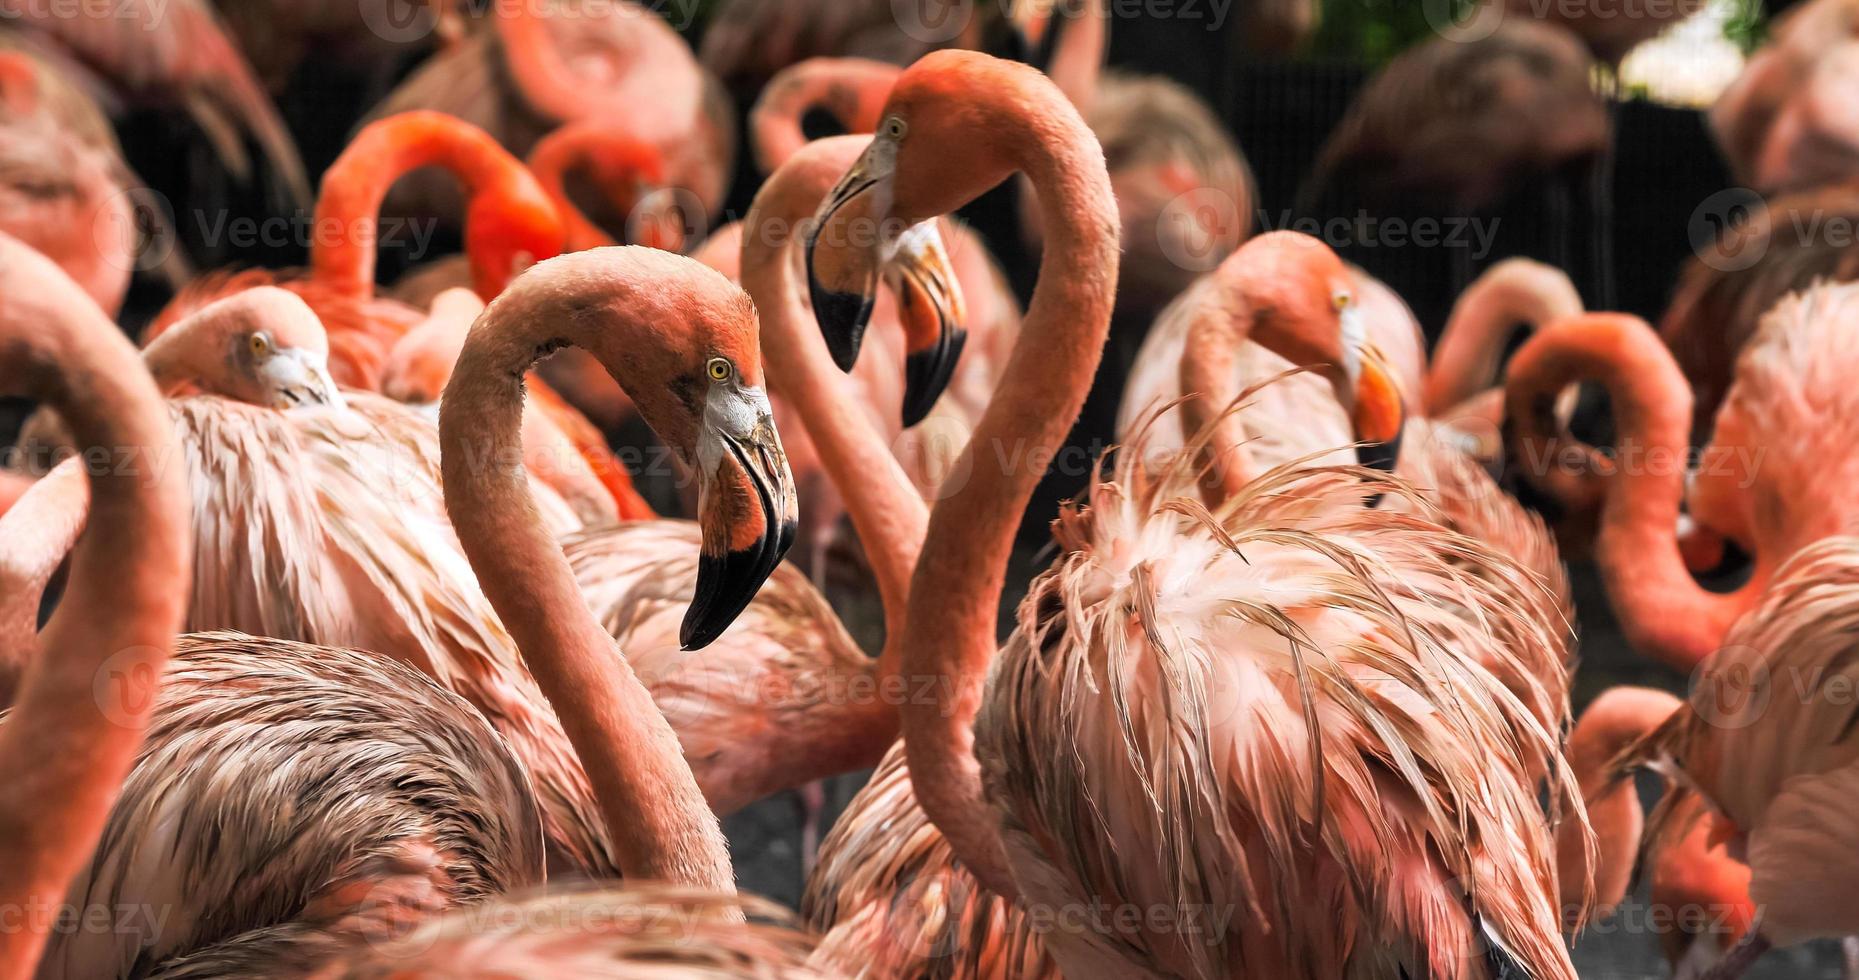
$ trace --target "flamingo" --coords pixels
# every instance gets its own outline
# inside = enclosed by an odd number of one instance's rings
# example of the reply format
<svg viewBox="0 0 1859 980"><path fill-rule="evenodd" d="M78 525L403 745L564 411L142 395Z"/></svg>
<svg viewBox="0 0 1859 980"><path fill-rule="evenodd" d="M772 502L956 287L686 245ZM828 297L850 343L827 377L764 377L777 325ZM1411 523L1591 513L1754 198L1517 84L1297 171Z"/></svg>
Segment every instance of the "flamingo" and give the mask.
<svg viewBox="0 0 1859 980"><path fill-rule="evenodd" d="M1695 401L1692 432L1706 435L1733 379L1738 355L1756 330L1762 317L1788 294L1807 289L1819 280L1849 281L1859 277L1859 255L1820 236L1776 232L1806 221L1859 221L1859 192L1844 185L1776 196L1741 222L1724 231L1708 252L1688 260L1657 327L1693 390Z"/></svg>
<svg viewBox="0 0 1859 980"><path fill-rule="evenodd" d="M1755 606L1725 635L1722 649L1702 665L1689 702L1616 760L1614 780L1623 782L1635 766L1651 765L1671 774L1708 806L1713 838L1727 840L1730 853L1747 862L1748 896L1757 911L1746 932L1703 976L1711 980L1737 978L1769 946L1859 933L1859 918L1846 894L1859 860L1842 816L1859 780L1859 745L1850 725L1850 697L1840 693L1854 682L1853 636L1859 595L1859 540L1837 535L1820 539L1787 558ZM1666 807L1649 822L1644 834L1657 845L1686 832L1683 807Z"/></svg>
<svg viewBox="0 0 1859 980"><path fill-rule="evenodd" d="M56 908L103 832L106 816L151 721L148 699L124 698L107 714L95 695L95 682L120 652L133 649L146 670L158 672L172 654L186 599L175 584L184 580L191 550L185 482L177 467L152 465L94 476L90 525L77 541L65 598L37 642L58 655L30 660L0 734L0 822L7 860L0 867L0 898L17 908ZM8 281L0 323L9 355L0 366L0 390L45 401L60 410L83 445L138 448L151 460L171 459L177 448L156 390L130 344L54 264L12 237L0 234L0 274ZM21 927L0 938L0 976L28 978L53 934L49 917L28 916Z"/></svg>
<svg viewBox="0 0 1859 980"><path fill-rule="evenodd" d="M1757 912L1749 897L1749 868L1728 855L1717 826L1696 795L1680 791L1668 820L1681 836L1658 844L1651 879L1651 910L1673 926L1660 932L1661 947L1676 976L1695 977L1745 936ZM1649 688L1615 687L1601 693L1582 715L1569 739L1569 758L1586 801L1600 856L1593 864L1596 872L1594 910L1596 917L1609 916L1625 900L1645 822L1633 781L1615 778L1613 766L1620 754L1683 709L1683 702L1667 692ZM1565 909L1576 907L1588 860L1584 844L1565 829L1560 840Z"/></svg>
<svg viewBox="0 0 1859 980"><path fill-rule="evenodd" d="M489 909L471 909L433 919L400 940L349 953L314 972L315 980L439 980L499 980L510 977L570 976L590 980L805 980L821 976L805 966L812 941L791 926L791 915L773 903L753 898L647 884L548 891L508 898Z"/></svg>
<svg viewBox="0 0 1859 980"><path fill-rule="evenodd" d="M138 185L96 108L75 92L60 94L55 76L28 54L0 49L0 228L58 262L108 315L115 316L120 310L133 271L137 266L139 244L132 192ZM74 111L85 115L85 122L68 122L60 116Z"/></svg>
<svg viewBox="0 0 1859 980"><path fill-rule="evenodd" d="M974 465L965 483L937 502L911 589L901 654L903 676L929 678L944 686L934 697L908 700L901 710L910 785L934 829L944 835L957 864L946 874L974 876L966 887L931 888L924 907L899 904L897 898L914 894L905 876L925 874L919 858L930 843L921 832L908 840L837 827L826 848L863 844L872 851L821 861L821 875L850 870L845 879L826 880L817 875L808 892L816 924L833 927L820 952L828 961L874 973L920 975L926 957L947 949L948 932L979 926L984 936L969 936L971 954L960 963L938 963L963 972L1031 952L1026 920L992 902L1019 900L1030 909L1078 908L1078 902L1129 900L1134 908L1169 903L1213 885L1208 875L1158 873L1154 852L1131 856L1091 837L1110 826L1134 826L1145 817L1170 828L1151 827L1134 839L1176 841L1176 847L1161 858L1192 862L1192 852L1259 831L1194 827L1196 802L1222 798L1232 807L1254 788L1173 783L1169 791L1142 799L1137 775L1126 776L1128 792L1106 797L1107 783L1086 795L1077 765L1089 754L1101 773L1122 764L1097 758L1089 732L1100 733L1113 760L1127 748L1121 733L1129 733L1128 751L1177 751L1206 737L1203 723L1163 721L1165 735L1144 730L1153 717L1178 710L1144 687L1142 708L1123 702L1121 720L1063 718L1062 702L1083 703L1111 697L1127 683L1166 684L1165 671L1206 669L1213 659L1170 667L1131 665L1147 682L1097 675L1095 692L1067 685L1094 670L1092 664L1039 662L1041 653L1113 646L1123 652L1145 644L1139 625L1114 618L1167 607L1161 597L1116 596L1116 583L1085 583L1088 562L1114 565L1140 545L1135 540L1109 535L1037 582L1034 600L1022 605L1022 622L985 690L981 669L995 650L994 613L1019 514L1039 475L1037 468L1001 468L978 463L989 446L1057 443L1080 406L1108 328L1117 258L1114 204L1103 160L1082 120L1051 84L1034 71L966 52L939 52L923 59L905 73L893 90L878 137L845 177L823 210L822 225L810 242L811 288L829 346L841 354L856 355L858 317L879 245L848 246L843 221L910 224L957 206L1018 170L1027 172L1042 198L1050 237L1040 284L1002 391L1012 394L990 408L963 459ZM1422 720L1390 702L1374 710L1391 710L1406 718L1398 727L1413 736L1402 750L1427 753L1429 771L1469 780L1461 790L1448 791L1425 782L1406 783L1391 774L1379 784L1365 772L1335 779L1367 795L1360 811L1367 820L1403 792L1414 793L1400 832L1415 834L1416 863L1403 863L1399 877L1389 868L1352 870L1377 886L1351 890L1350 895L1387 895L1383 882L1400 881L1416 903L1383 919L1381 910L1343 913L1338 905L1313 898L1308 914L1323 916L1323 926L1304 930L1261 905L1292 887L1318 889L1314 862L1335 861L1340 871L1356 859L1313 845L1308 834L1268 855L1256 854L1258 873L1274 875L1278 884L1247 888L1245 897L1208 895L1208 908L1248 908L1258 924L1240 927L1249 936L1206 947L1199 967L1166 958L1169 952L1135 951L1090 932L1047 931L1039 937L1071 974L1094 975L1117 969L1216 974L1232 971L1238 963L1261 964L1273 975L1291 975L1268 964L1340 956L1333 935L1339 918L1364 933L1354 946L1391 977L1402 956L1425 958L1428 951L1451 951L1451 964L1470 973L1479 961L1465 958L1477 933L1502 938L1491 955L1512 957L1535 976L1574 976L1556 930L1553 900L1555 872L1526 767L1556 768L1554 735L1542 729L1477 663L1448 645L1413 640L1410 625L1426 636L1444 618L1418 588L1400 605L1378 614L1403 625L1377 635L1404 636L1423 645L1390 650L1375 662L1406 677L1418 698L1456 716L1452 724L1430 715L1424 737L1408 724ZM1176 575L1133 573L1132 591L1167 582L1188 590L1209 570L1195 559L1167 557L1184 548L1203 556L1221 551L1222 534L1207 533L1200 550L1187 545L1188 528L1212 526L1149 501L1129 507L1152 513L1171 533L1149 536L1158 555L1142 565L1185 560ZM1444 529L1421 523L1406 548L1388 554L1403 570L1388 577L1440 575L1439 587L1481 604L1495 616L1508 611L1502 593L1480 591L1477 578L1457 573L1437 555ZM1073 873L1092 874L1041 848L1041 842L1091 861L1103 889L1156 887L1166 894L1059 894ZM1020 831L1037 805L1024 799L1027 793L1053 792L1052 809L1092 799L1113 809ZM1442 683L1464 685L1462 697L1481 706L1468 718L1423 692ZM1346 749L1322 757L1342 770L1388 757L1389 747L1361 743L1356 763ZM1364 638L1366 603L1333 626L1352 639L1337 642L1335 656ZM1094 492L1097 513L1114 524L1123 501L1147 498L1099 489ZM1221 869L1226 881L1246 875L1240 854L1225 854L1192 867ZM991 137L967 143L967 154L952 158L945 153L953 127ZM865 828L873 791L866 790L840 826ZM1358 853L1380 851L1394 830L1383 831L1381 840L1364 824ZM1217 778L1209 755L1204 766L1175 770L1170 779ZM1392 933L1370 935L1392 921L1429 923L1397 939ZM1085 540L1089 519L1066 520L1068 545ZM1215 616L1203 591L1174 599ZM1259 726L1270 733L1297 727L1298 707L1290 706L1290 720ZM1361 487L1352 478L1334 481L1331 489L1359 495ZM1313 610L1291 614L1309 629L1323 615ZM1457 819L1476 819L1487 831L1465 835ZM1435 805L1458 816L1443 821L1427 817L1425 808ZM1476 560L1502 565L1466 541L1461 546ZM1404 524L1368 521L1377 533L1393 533ZM1284 757L1268 751L1257 756L1257 764L1272 765ZM1491 759L1487 745L1515 746L1517 755L1501 752ZM1475 863L1482 886L1468 887L1465 875ZM1309 974L1330 977L1344 971L1317 966ZM1359 506L1343 510L1345 523L1365 513ZM1196 695L1177 687L1184 704L1200 704ZM1028 703L1041 695L1055 698L1053 708ZM1291 784L1273 780L1259 783L1281 793ZM1325 938L1307 948L1297 945L1313 933ZM1499 839L1507 843L1488 852L1479 842ZM1249 530L1235 519L1231 526L1269 538L1274 532ZM1122 867L1124 856L1139 862L1149 870ZM1273 547L1260 540L1250 550L1268 554ZM1006 820L1008 844L1004 844L996 818ZM1186 484L1190 468L1177 471L1176 484ZM1434 798L1441 791L1455 794L1450 804ZM1267 797L1266 813L1285 814ZM1178 638L1174 625L1151 624ZM1467 738L1457 727L1462 723L1479 734ZM1327 812L1322 804L1291 812ZM1168 763L1158 763L1154 779L1160 781ZM1091 639L1100 627L1114 638ZM880 941L862 948L857 941L875 937ZM1288 659L1281 668L1288 679L1293 669ZM1373 696L1355 704L1383 703ZM1407 919L1408 909L1426 918Z"/></svg>
<svg viewBox="0 0 1859 980"><path fill-rule="evenodd" d="M1527 472L1553 489L1566 483L1599 486L1604 499L1595 557L1626 637L1640 653L1688 673L1721 645L1732 624L1753 607L1782 563L1818 539L1850 532L1854 524L1847 491L1855 462L1846 421L1859 410L1845 372L1859 357L1850 333L1859 308L1859 286L1828 283L1786 299L1768 314L1740 356L1735 378L1717 415L1714 433L1691 474L1688 433L1692 413L1690 393L1671 355L1643 321L1626 315L1591 315L1553 324L1527 342L1512 362L1506 390L1512 450ZM1596 379L1607 388L1620 432L1613 461L1572 440L1544 410L1567 382ZM1730 593L1707 592L1690 577L1678 546L1681 508L1705 531L1734 543L1754 561L1751 580Z"/></svg>
<svg viewBox="0 0 1859 980"><path fill-rule="evenodd" d="M453 44L461 39L465 9L462 0L415 0L409 7L397 8L382 0L349 3L344 0L263 0L254 2L217 1L222 18L269 90L281 93L314 47L318 72L338 68L363 76L377 95L400 59L438 43Z"/></svg>
<svg viewBox="0 0 1859 980"><path fill-rule="evenodd" d="M474 289L487 301L527 265L560 252L564 235L554 208L524 167L480 130L442 114L413 112L382 120L363 128L325 175L316 209L309 270L278 273L261 270L209 274L187 287L151 323L146 339L154 339L173 321L212 299L253 285L275 283L304 296L329 330L335 379L346 386L372 390L378 387L381 362L393 340L422 319L421 311L375 296L374 271L380 204L389 187L407 172L436 164L458 177L470 191L466 236Z"/></svg>
<svg viewBox="0 0 1859 980"><path fill-rule="evenodd" d="M1418 196L1470 210L1492 205L1527 177L1591 159L1610 144L1608 110L1590 85L1591 60L1577 39L1562 29L1509 17L1489 35L1473 41L1436 37L1397 56L1363 88L1324 146L1301 198L1318 201L1328 188L1347 188L1373 202L1402 202Z"/></svg>
<svg viewBox="0 0 1859 980"><path fill-rule="evenodd" d="M1829 52L1859 37L1859 8L1848 0L1810 0L1784 12L1768 25L1769 40L1750 57L1739 77L1721 93L1708 115L1711 130L1738 180L1772 189L1758 183L1759 160L1769 153L1769 144L1779 116L1816 71L1820 62Z"/></svg>
<svg viewBox="0 0 1859 980"><path fill-rule="evenodd" d="M702 219L719 210L732 167L735 125L727 99L700 67L682 38L653 10L629 0L573 0L549 5L500 0L490 6L492 26L433 56L371 112L371 119L416 109L440 110L483 128L514 154L527 155L537 140L563 123L589 118L624 120L624 129L661 147L676 184L695 194ZM419 214L453 214L457 209L429 182L415 181L394 195L394 210Z"/></svg>
<svg viewBox="0 0 1859 980"><path fill-rule="evenodd" d="M104 7L81 5L74 11L25 0L3 0L0 11L10 35L63 66L79 84L114 102L181 106L188 112L231 173L242 181L250 175L250 162L242 141L247 134L257 141L291 198L300 208L309 206L309 183L292 137L251 68L206 0L136 0Z"/></svg>

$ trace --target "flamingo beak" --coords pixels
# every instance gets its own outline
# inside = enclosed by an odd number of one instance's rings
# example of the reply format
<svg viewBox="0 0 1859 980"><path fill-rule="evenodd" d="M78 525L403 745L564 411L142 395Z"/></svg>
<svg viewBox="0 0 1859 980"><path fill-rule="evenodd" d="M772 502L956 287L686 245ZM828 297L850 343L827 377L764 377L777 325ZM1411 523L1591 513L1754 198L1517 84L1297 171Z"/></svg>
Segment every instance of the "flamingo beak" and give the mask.
<svg viewBox="0 0 1859 980"><path fill-rule="evenodd" d="M778 565L794 540L797 518L794 483L765 394L758 387L715 385L706 399L697 455L700 478L699 519L702 535L695 594L681 625L680 643L683 650L699 650L713 641L733 623Z"/></svg>
<svg viewBox="0 0 1859 980"><path fill-rule="evenodd" d="M906 428L916 425L930 412L951 379L966 341L964 301L934 219L916 225L899 236L892 258L884 267L883 279L897 297L906 340L905 386L902 421Z"/></svg>
<svg viewBox="0 0 1859 980"><path fill-rule="evenodd" d="M1359 444L1357 450L1358 460L1362 465L1385 472L1393 472L1398 461L1405 416L1401 394L1381 356L1372 345L1364 345L1361 351L1350 407L1352 427Z"/></svg>
<svg viewBox="0 0 1859 980"><path fill-rule="evenodd" d="M890 223L890 160L874 158L880 146L895 152L895 145L876 139L827 196L804 240L811 303L830 352L841 370L850 371L855 364L875 301L885 226Z"/></svg>
<svg viewBox="0 0 1859 980"><path fill-rule="evenodd" d="M259 367L258 372L269 394L270 407L282 410L313 406L344 407L345 401L327 369L325 354L307 349L286 349L276 351Z"/></svg>

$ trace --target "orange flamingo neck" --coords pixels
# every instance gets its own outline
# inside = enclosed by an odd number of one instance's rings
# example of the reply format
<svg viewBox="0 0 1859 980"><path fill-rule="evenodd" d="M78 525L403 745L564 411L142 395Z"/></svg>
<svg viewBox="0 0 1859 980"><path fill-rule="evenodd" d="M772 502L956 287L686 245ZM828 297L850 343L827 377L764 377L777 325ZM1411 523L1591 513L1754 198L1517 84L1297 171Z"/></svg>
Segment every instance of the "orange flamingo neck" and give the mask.
<svg viewBox="0 0 1859 980"><path fill-rule="evenodd" d="M36 70L31 59L23 54L0 52L0 106L17 115L25 116L36 112L40 99L40 89Z"/></svg>
<svg viewBox="0 0 1859 980"><path fill-rule="evenodd" d="M1677 532L1688 463L1692 395L1669 352L1643 320L1620 314L1589 314L1551 324L1526 343L1515 356L1506 383L1506 418L1519 464L1534 479L1565 472L1564 463L1572 458L1582 471L1576 477L1605 487L1596 555L1609 595L1631 644L1642 653L1687 674L1712 653L1734 621L1755 604L1772 570L1773 557L1758 553L1756 572L1745 586L1733 593L1713 594L1693 581L1680 553ZM1597 380L1609 391L1619 434L1614 461L1558 432L1554 404L1563 387L1585 379Z"/></svg>
<svg viewBox="0 0 1859 980"><path fill-rule="evenodd" d="M841 494L873 570L884 609L887 638L876 670L881 683L896 676L905 626L911 579L924 538L929 511L882 435L873 426L846 374L838 369L802 300L805 287L798 273L792 231L807 219L868 142L859 136L821 140L781 167L759 191L744 222L741 281L761 311L765 361L771 385L798 410L826 470ZM879 698L890 731L876 733L868 743L880 754L895 734L896 716L888 698Z"/></svg>
<svg viewBox="0 0 1859 980"><path fill-rule="evenodd" d="M89 476L91 504L87 529L75 545L67 591L42 635L42 648L58 652L28 665L12 712L0 728L0 902L13 909L58 908L71 881L88 859L150 721L156 686L183 620L192 550L183 462L164 403L130 342L52 262L10 237L0 239L0 391L42 400L62 416L78 447L111 447L112 465ZM0 979L31 977L53 918L26 915L20 928L0 943Z"/></svg>
<svg viewBox="0 0 1859 980"><path fill-rule="evenodd" d="M488 302L522 266L560 252L561 232L554 206L524 166L485 132L455 117L434 111L413 111L379 120L362 129L324 176L316 207L310 257L311 279L341 295L358 299L373 298L380 208L388 190L403 175L426 166L440 166L462 181L467 196L466 247L474 290Z"/></svg>
<svg viewBox="0 0 1859 980"><path fill-rule="evenodd" d="M521 419L524 405L522 377L543 353L571 343L594 352L612 369L666 344L666 333L691 315L679 301L704 282L680 283L662 267L632 261L641 249L625 247L565 255L521 280L487 309L466 339L440 407L442 473L446 501L466 556L539 686L554 707L595 790L623 875L731 892L733 883L727 848L669 725L609 635L587 607L560 547L540 522L522 467ZM622 387L638 390L625 382L665 384L664 379L621 377Z"/></svg>
<svg viewBox="0 0 1859 980"><path fill-rule="evenodd" d="M819 58L808 59L785 69L770 80L749 114L749 128L758 164L763 173L773 173L809 141L801 127L806 114L813 109L826 109L849 135L875 132L888 94L902 70L892 64L859 58Z"/></svg>
<svg viewBox="0 0 1859 980"><path fill-rule="evenodd" d="M945 699L905 698L901 717L913 787L926 814L946 836L958 858L988 887L1011 899L1019 895L983 794L972 729L997 643L997 611L1013 542L1028 501L1079 412L1107 340L1119 259L1118 214L1101 148L1075 108L1042 76L1027 70L992 71L974 80L969 98L987 105L1009 167L1029 177L1047 235L1038 278L1020 333L995 395L951 472L968 474L933 509L910 595L902 660L905 679L913 690L921 682L943 685ZM984 183L952 173L948 181L978 195L1006 174ZM946 53L932 56L936 67L974 60ZM932 64L928 57L913 72Z"/></svg>
<svg viewBox="0 0 1859 980"><path fill-rule="evenodd" d="M1509 330L1521 322L1533 332L1552 321L1581 314L1584 306L1572 284L1560 270L1525 260L1511 260L1494 267L1474 282L1456 302L1436 346L1426 375L1425 408L1430 416L1439 417L1495 385Z"/></svg>
<svg viewBox="0 0 1859 980"><path fill-rule="evenodd" d="M565 184L567 174L579 167L596 166L599 170L598 184L619 211L630 214L638 202L639 194L620 189L662 184L666 177L663 155L654 144L623 134L610 119L598 123L580 122L563 125L537 143L528 160L528 167L555 206L565 227L568 252L615 244L614 240L579 209L568 196Z"/></svg>
<svg viewBox="0 0 1859 980"><path fill-rule="evenodd" d="M37 646L38 615L46 587L70 551L82 529L89 501L85 472L76 458L65 460L43 478L32 483L9 510L0 515L0 707L12 704L20 677L32 659Z"/></svg>
<svg viewBox="0 0 1859 980"><path fill-rule="evenodd" d="M1594 856L1589 854L1589 841L1578 821L1570 819L1557 829L1559 879L1565 913L1585 907L1584 898L1592 888L1596 915L1608 915L1625 897L1631 882L1645 818L1633 780L1617 776L1613 764L1622 751L1660 726L1684 704L1665 691L1636 687L1615 687L1603 693L1584 711L1569 738L1568 758L1584 801L1593 831Z"/></svg>

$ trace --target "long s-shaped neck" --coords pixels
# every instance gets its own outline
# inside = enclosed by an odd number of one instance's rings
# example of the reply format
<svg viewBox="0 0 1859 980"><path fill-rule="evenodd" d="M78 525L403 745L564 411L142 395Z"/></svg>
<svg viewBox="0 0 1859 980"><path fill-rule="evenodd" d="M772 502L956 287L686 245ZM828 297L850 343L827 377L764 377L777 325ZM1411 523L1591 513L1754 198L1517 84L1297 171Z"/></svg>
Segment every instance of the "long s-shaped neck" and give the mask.
<svg viewBox="0 0 1859 980"><path fill-rule="evenodd" d="M527 163L533 175L554 204L566 230L568 251L576 251L616 244L606 232L584 215L567 193L565 182L568 171L594 162L599 157L602 189L615 205L627 213L638 204L637 196L620 193L617 185L661 182L665 172L661 153L653 143L628 137L615 129L621 122L603 116L599 121L568 122L538 142L531 152Z"/></svg>
<svg viewBox="0 0 1859 980"><path fill-rule="evenodd" d="M946 704L905 697L902 720L913 786L926 813L948 838L958 857L989 887L1009 897L1018 896L982 792L972 730L996 643L997 608L1016 531L1032 493L1082 407L1108 335L1119 261L1118 214L1101 148L1075 109L1042 79L1041 84L995 89L1003 108L1002 132L1015 166L1031 180L1047 236L1036 286L1016 344L991 402L952 471L968 478L935 505L911 590L903 658L903 673L914 691L918 680L946 682Z"/></svg>
<svg viewBox="0 0 1859 980"><path fill-rule="evenodd" d="M1604 692L1585 711L1570 736L1568 754L1593 827L1598 861L1589 856L1588 840L1575 820L1566 821L1558 830L1558 876L1564 910L1582 909L1588 884L1592 881L1596 915L1607 915L1623 900L1631 883L1644 817L1634 781L1615 777L1611 764L1623 750L1655 729L1684 704L1675 696L1652 688L1616 687Z"/></svg>
<svg viewBox="0 0 1859 980"><path fill-rule="evenodd" d="M624 875L729 892L734 886L727 849L672 730L610 636L590 613L559 546L542 524L522 468L523 377L538 358L564 345L582 346L612 365L626 359L615 350L642 351L654 346L651 334L690 315L677 307L676 269L615 261L616 253L653 252L648 249L614 248L575 253L536 267L497 299L467 336L439 411L443 480L448 512L481 586L560 719L595 790Z"/></svg>
<svg viewBox="0 0 1859 980"><path fill-rule="evenodd" d="M1639 652L1688 673L1715 649L1732 623L1754 603L1772 568L1773 559L1759 554L1755 576L1737 592L1717 595L1702 588L1690 577L1678 547L1677 530L1687 469L1692 394L1666 348L1643 320L1619 314L1592 314L1551 324L1528 342L1513 359L1506 383L1506 419L1520 464L1536 476L1547 476L1570 456L1554 415L1555 400L1565 386L1587 378L1601 382L1608 391L1620 435L1614 460L1604 460L1592 450L1580 454L1589 469L1604 474L1605 498L1596 556L1612 602L1630 642Z"/></svg>
<svg viewBox="0 0 1859 980"><path fill-rule="evenodd" d="M1240 291L1218 281L1209 284L1205 301L1184 312L1192 317L1182 354L1180 369L1180 390L1185 398L1180 409L1183 429L1191 444L1199 438L1203 491L1211 507L1237 493L1257 475L1239 413L1232 409L1240 393L1237 384L1237 362L1240 349L1251 337L1257 314Z"/></svg>
<svg viewBox="0 0 1859 980"><path fill-rule="evenodd" d="M792 65L772 78L749 113L748 125L757 161L763 172L773 173L809 141L801 127L808 111L818 108L829 111L845 132L857 134L875 131L885 100L901 70L894 65L860 58L831 58L819 57Z"/></svg>
<svg viewBox="0 0 1859 980"><path fill-rule="evenodd" d="M57 655L38 658L26 669L12 713L0 728L0 903L13 909L58 908L72 879L89 857L148 723L159 678L184 615L192 546L181 457L164 404L133 346L56 265L17 241L0 234L0 391L43 400L61 414L79 447L108 447L109 463L91 475L89 527L75 546L67 592L41 639ZM54 918L26 913L0 942L0 979L30 977Z"/></svg>
<svg viewBox="0 0 1859 980"><path fill-rule="evenodd" d="M884 608L886 638L878 669L881 680L896 675L912 576L928 524L928 508L866 412L847 375L836 367L818 328L802 300L805 287L798 274L796 232L867 142L859 137L826 139L806 148L773 175L757 195L744 222L741 279L761 314L764 359L771 387L797 408L824 466L843 499L871 565ZM887 705L884 714L896 719Z"/></svg>
<svg viewBox="0 0 1859 980"><path fill-rule="evenodd" d="M46 586L70 551L83 528L89 502L87 476L77 458L64 460L42 479L34 482L6 512L0 515L0 707L13 704L19 680L34 657L37 646L38 615Z"/></svg>
<svg viewBox="0 0 1859 980"><path fill-rule="evenodd" d="M426 166L440 166L462 181L467 198L475 204L484 195L506 195L513 201L540 201L540 193L526 169L485 132L447 114L430 111L416 111L389 116L362 129L324 176L315 212L310 258L313 279L344 295L364 299L374 296L380 209L388 190L403 175ZM473 289L486 299L497 294L514 270L494 268L472 254ZM467 227L468 255L473 251L471 229Z"/></svg>
<svg viewBox="0 0 1859 980"><path fill-rule="evenodd" d="M1527 260L1513 259L1495 266L1469 287L1455 304L1435 348L1426 376L1425 409L1429 416L1439 417L1496 384L1508 331L1521 322L1535 332L1547 323L1583 313L1582 300L1567 276L1558 269Z"/></svg>

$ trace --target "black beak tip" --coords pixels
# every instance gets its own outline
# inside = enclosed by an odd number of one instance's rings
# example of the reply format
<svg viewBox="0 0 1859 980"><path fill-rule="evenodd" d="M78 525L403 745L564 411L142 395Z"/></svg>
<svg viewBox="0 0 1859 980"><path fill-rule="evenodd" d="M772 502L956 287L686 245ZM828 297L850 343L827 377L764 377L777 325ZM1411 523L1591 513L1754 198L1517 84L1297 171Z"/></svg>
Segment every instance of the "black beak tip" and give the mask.
<svg viewBox="0 0 1859 980"><path fill-rule="evenodd" d="M909 354L906 359L905 372L905 389L902 410L902 421L905 428L913 427L926 418L950 383L966 341L966 331L959 329L952 329L944 333L940 342L931 348Z"/></svg>
<svg viewBox="0 0 1859 980"><path fill-rule="evenodd" d="M816 241L810 237L806 243L806 260L810 301L828 348L837 366L843 371L850 372L856 363L875 300L873 292L847 293L827 288L811 273Z"/></svg>
<svg viewBox="0 0 1859 980"><path fill-rule="evenodd" d="M697 580L697 593L687 611L680 628L680 648L686 652L700 650L716 640L735 620L754 598L790 548L796 536L796 523L790 519L783 519L772 534L765 535L749 548L716 556L700 553Z"/></svg>
<svg viewBox="0 0 1859 980"><path fill-rule="evenodd" d="M1360 465L1386 473L1393 473L1398 462L1403 435L1398 429L1393 438L1385 442L1360 442L1357 447L1357 454Z"/></svg>

